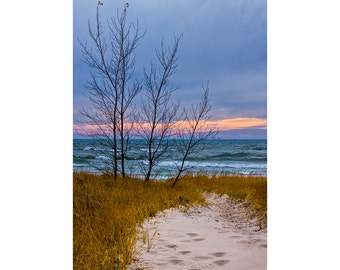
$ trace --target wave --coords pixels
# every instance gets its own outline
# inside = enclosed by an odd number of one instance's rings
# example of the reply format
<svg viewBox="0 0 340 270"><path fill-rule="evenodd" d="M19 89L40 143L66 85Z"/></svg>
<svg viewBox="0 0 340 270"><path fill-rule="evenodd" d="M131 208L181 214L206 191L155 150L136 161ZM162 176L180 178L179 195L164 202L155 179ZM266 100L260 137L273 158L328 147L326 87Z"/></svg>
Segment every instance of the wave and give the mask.
<svg viewBox="0 0 340 270"><path fill-rule="evenodd" d="M227 158L225 159L232 158L240 158L250 156L250 153L248 152L234 152L236 153L229 152L226 152L216 155L209 156L209 158L224 158L222 159Z"/></svg>
<svg viewBox="0 0 340 270"><path fill-rule="evenodd" d="M79 156L73 155L73 160L74 162L78 162L83 163L88 161L86 160L92 160L97 158L93 155Z"/></svg>
<svg viewBox="0 0 340 270"><path fill-rule="evenodd" d="M110 160L114 159L113 155L111 154L112 155L107 155L103 154L105 155L90 156L89 155L87 159L93 159L106 160ZM135 157L127 155L125 155L124 158L126 160L142 160L146 158L143 157ZM122 159L119 155L117 158L117 160L121 160Z"/></svg>
<svg viewBox="0 0 340 270"><path fill-rule="evenodd" d="M221 140L205 143L200 151L194 153L186 160L185 165L189 170L196 171L206 170L211 172L216 171L221 172L225 171L230 172L249 173L257 172L261 174L267 170L267 146L266 141ZM74 140L73 149L73 166L75 170L82 169L86 170L91 170L91 166L96 167L109 163L109 159L113 159L113 149L107 146L90 140L80 141ZM131 148L125 157L127 167L131 168L131 173L140 173L140 168L147 164L147 155L148 149L146 144L139 141L135 141L130 145ZM175 145L169 146L169 155L163 156L159 161L155 167L158 175L166 175L176 170L177 166L180 165L181 153L177 151ZM120 151L118 151L118 160L120 160Z"/></svg>
<svg viewBox="0 0 340 270"><path fill-rule="evenodd" d="M110 160L110 157L102 155L100 155L96 157L96 159L103 160Z"/></svg>
<svg viewBox="0 0 340 270"><path fill-rule="evenodd" d="M201 161L203 162L207 160L220 161L244 161L253 162L251 161L258 162L266 162L267 158L266 153L261 153L241 152L224 152L224 153L213 155L208 155L204 157L198 155L189 157L188 160L193 161Z"/></svg>
<svg viewBox="0 0 340 270"><path fill-rule="evenodd" d="M95 146L86 146L82 148L78 148L78 150L91 151L104 153L105 152L113 152L113 148L109 147L104 147L106 146L101 147Z"/></svg>
<svg viewBox="0 0 340 270"><path fill-rule="evenodd" d="M212 167L221 168L226 167L226 164L213 162L201 162L185 161L185 167ZM157 164L157 165L161 167L172 167L180 165L180 161L162 161Z"/></svg>
<svg viewBox="0 0 340 270"><path fill-rule="evenodd" d="M73 162L73 166L76 167L86 167L84 164L74 163Z"/></svg>
<svg viewBox="0 0 340 270"><path fill-rule="evenodd" d="M267 147L261 147L255 146L251 148L252 150L261 151L266 151L267 149Z"/></svg>

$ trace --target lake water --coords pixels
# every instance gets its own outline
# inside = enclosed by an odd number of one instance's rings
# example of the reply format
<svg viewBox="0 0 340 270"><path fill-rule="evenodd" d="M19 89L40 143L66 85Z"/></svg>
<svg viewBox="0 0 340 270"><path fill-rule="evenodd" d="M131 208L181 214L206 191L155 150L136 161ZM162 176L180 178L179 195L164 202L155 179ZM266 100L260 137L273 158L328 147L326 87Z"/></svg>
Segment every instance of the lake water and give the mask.
<svg viewBox="0 0 340 270"><path fill-rule="evenodd" d="M217 139L204 142L200 150L189 156L186 163L186 167L193 173L202 172L209 174L222 173L235 173L249 175L266 175L267 171L267 140L239 140ZM112 156L113 150L94 140L90 139L73 139L73 171L85 171L99 173L106 163L110 160L109 156ZM143 177L147 163L146 155L147 151L147 145L141 140L136 139L131 141L131 148L127 154L127 158L125 163L126 171L129 174ZM176 173L176 165L180 161L180 157L174 145L168 149L168 155L161 158L155 167L154 172L152 176L159 179L171 177Z"/></svg>

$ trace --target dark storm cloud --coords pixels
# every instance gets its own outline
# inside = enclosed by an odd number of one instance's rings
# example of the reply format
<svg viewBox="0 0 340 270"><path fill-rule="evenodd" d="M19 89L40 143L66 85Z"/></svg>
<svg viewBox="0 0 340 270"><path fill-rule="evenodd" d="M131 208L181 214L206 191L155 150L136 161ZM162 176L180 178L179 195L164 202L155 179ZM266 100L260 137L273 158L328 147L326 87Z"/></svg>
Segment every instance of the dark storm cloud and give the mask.
<svg viewBox="0 0 340 270"><path fill-rule="evenodd" d="M142 39L137 51L137 58L136 76L141 75L143 66L148 66L150 59L155 57L155 48L159 48L162 37L165 44L171 46L174 34L183 34L179 51L180 57L178 71L173 78L172 83L180 88L176 95L180 98L183 104L190 103L199 98L201 91L201 84L209 81L213 118L220 119L235 117L259 117L266 118L267 62L267 8L265 0L255 1L186 0L152 0L147 1L139 0L129 1L128 17L133 22L138 20L141 28L146 30L146 36ZM74 0L74 36L86 40L88 18L94 21L95 12L97 1L88 1ZM83 85L89 73L88 69L80 60L79 44L75 38L74 45L74 105L75 111L84 105L85 100L80 96L84 89ZM118 7L121 11L126 1L102 0L104 4L101 9L103 19L115 15Z"/></svg>

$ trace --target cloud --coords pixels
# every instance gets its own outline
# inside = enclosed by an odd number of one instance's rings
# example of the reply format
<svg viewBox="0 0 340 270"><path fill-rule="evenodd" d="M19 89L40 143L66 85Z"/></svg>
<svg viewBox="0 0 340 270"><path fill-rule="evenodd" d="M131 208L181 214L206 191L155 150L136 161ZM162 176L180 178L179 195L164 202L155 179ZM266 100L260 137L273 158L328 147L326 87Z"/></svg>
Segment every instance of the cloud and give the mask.
<svg viewBox="0 0 340 270"><path fill-rule="evenodd" d="M212 107L211 114L216 121L228 118L267 118L267 112L266 106L267 100L267 2L263 0L222 1L218 0L144 0L129 0L128 18L133 22L138 20L141 28L146 30L146 35L141 41L136 53L136 76L141 78L144 65L148 68L151 58L155 59L155 48L159 48L162 38L167 46L172 46L174 34L183 34L179 47L179 61L178 70L169 83L181 87L175 95L183 104L190 104L200 99L201 92L201 84L205 84L209 80L211 103ZM84 101L81 94L84 90L83 85L90 72L89 68L81 61L80 47L76 39L77 35L81 40L86 40L88 17L93 23L95 18L96 1L91 2L78 0L74 0L74 100L75 108L79 108ZM109 16L115 16L118 8L122 10L125 2L103 0L104 5L100 7L104 26Z"/></svg>

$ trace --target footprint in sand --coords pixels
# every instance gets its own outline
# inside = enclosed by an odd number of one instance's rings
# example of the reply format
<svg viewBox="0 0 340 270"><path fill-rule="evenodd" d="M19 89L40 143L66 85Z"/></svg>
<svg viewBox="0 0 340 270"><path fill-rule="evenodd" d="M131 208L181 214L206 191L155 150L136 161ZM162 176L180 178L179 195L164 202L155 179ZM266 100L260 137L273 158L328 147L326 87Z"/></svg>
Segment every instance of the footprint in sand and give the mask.
<svg viewBox="0 0 340 270"><path fill-rule="evenodd" d="M210 255L217 257L221 257L226 255L226 252L216 252L214 253L210 253Z"/></svg>
<svg viewBox="0 0 340 270"><path fill-rule="evenodd" d="M166 247L175 249L179 247L178 246L173 244L169 245L166 245Z"/></svg>
<svg viewBox="0 0 340 270"><path fill-rule="evenodd" d="M198 236L198 234L196 233L187 233L187 235L193 237Z"/></svg>
<svg viewBox="0 0 340 270"><path fill-rule="evenodd" d="M214 261L213 263L219 266L223 266L231 261L227 260L217 260L219 261Z"/></svg>
<svg viewBox="0 0 340 270"><path fill-rule="evenodd" d="M260 239L247 239L249 240L244 240L238 241L238 243L245 244L255 244L263 241Z"/></svg>
<svg viewBox="0 0 340 270"><path fill-rule="evenodd" d="M199 238L195 239L192 239L192 241L199 242L199 241L203 241L206 239L204 238Z"/></svg>
<svg viewBox="0 0 340 270"><path fill-rule="evenodd" d="M173 260L169 260L169 262L176 265L181 263L185 261L182 260L174 259Z"/></svg>
<svg viewBox="0 0 340 270"><path fill-rule="evenodd" d="M185 255L193 252L190 251L181 251L179 252L181 255Z"/></svg>

